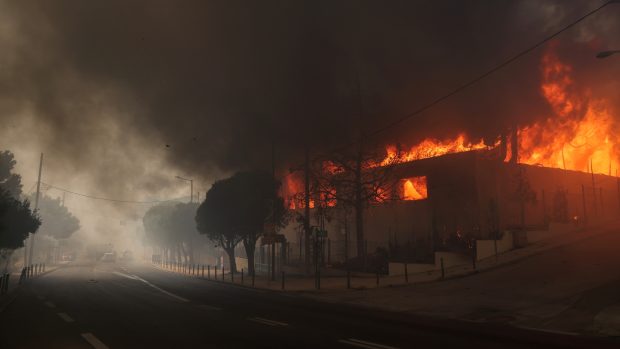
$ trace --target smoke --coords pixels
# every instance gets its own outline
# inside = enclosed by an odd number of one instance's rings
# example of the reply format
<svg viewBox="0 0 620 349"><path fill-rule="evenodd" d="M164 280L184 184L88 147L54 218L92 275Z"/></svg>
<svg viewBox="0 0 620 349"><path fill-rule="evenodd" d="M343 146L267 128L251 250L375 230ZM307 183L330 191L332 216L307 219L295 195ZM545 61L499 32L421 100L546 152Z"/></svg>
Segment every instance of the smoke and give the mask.
<svg viewBox="0 0 620 349"><path fill-rule="evenodd" d="M0 1L0 113L2 146L23 155L23 172L34 173L39 150L46 153L46 177L52 183L116 198L146 199L185 194L187 189L173 177L182 174L195 178L200 191L215 179L239 169L270 168L273 144L279 169L285 169L301 160L306 144L316 151L343 144L431 101L527 47L601 3L589 1L572 2L556 1L389 1L186 1L172 5L170 1ZM515 123L525 124L551 116L549 107L540 95L540 49L442 104L381 135L376 141L410 144L426 136L449 137L459 131L490 139ZM619 6L610 6L559 37L560 56L574 66L577 78L592 87L592 93L610 95L619 88L620 59L594 60L597 50L620 47L618 21Z"/></svg>

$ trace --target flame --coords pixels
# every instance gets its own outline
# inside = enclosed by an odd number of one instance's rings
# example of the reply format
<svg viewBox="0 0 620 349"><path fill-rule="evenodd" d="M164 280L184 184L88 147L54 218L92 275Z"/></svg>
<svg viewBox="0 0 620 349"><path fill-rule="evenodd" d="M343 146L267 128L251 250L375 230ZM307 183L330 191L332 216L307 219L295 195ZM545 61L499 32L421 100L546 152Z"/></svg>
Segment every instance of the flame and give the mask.
<svg viewBox="0 0 620 349"><path fill-rule="evenodd" d="M542 82L540 88L541 93L550 106L553 113L545 120L518 129L518 162L528 164L582 171L596 171L603 173L619 167L618 156L615 152L617 138L614 132L614 120L611 114L609 104L606 100L591 98L588 92L577 87L572 75L573 68L559 59L552 47L541 59ZM400 151L396 145L387 145L386 155L381 165L412 161L449 154L480 149L492 149L500 146L500 141L489 147L481 140L474 142L468 142L465 134L461 133L455 138L441 141L433 138L426 139L406 151ZM507 155L504 161L508 161L511 153L511 142L507 142Z"/></svg>
<svg viewBox="0 0 620 349"><path fill-rule="evenodd" d="M542 68L543 80L541 86L541 92L553 110L554 115L541 122L521 129L519 133L519 161L523 163L581 171L587 171L592 170L604 173L618 167L618 157L614 150L617 141L613 131L614 125L614 120L609 110L609 106L607 100L591 98L586 92L578 90L571 75L572 67L560 61L554 51L549 51L542 58Z"/></svg>
<svg viewBox="0 0 620 349"><path fill-rule="evenodd" d="M489 148L482 139L474 143L467 141L465 134L459 134L455 139L443 141L432 138L428 138L416 145L412 147L407 151L399 151L398 147L394 145L390 145L386 147L386 157L381 163L383 166L394 163L407 162L439 156L451 153L463 152L472 150Z"/></svg>
<svg viewBox="0 0 620 349"><path fill-rule="evenodd" d="M403 196L402 196L404 200L420 200L428 198L427 189L427 185L426 176L421 177L415 177L409 178L403 181Z"/></svg>

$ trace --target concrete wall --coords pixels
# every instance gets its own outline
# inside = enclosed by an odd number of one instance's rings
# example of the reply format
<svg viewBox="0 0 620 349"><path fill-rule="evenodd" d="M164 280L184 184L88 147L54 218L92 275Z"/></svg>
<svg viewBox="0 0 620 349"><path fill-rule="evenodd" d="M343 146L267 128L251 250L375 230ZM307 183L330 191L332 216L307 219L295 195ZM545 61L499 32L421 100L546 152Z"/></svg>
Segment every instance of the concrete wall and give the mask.
<svg viewBox="0 0 620 349"><path fill-rule="evenodd" d="M495 240L476 240L476 253L477 251L476 259L479 260L496 255L495 254ZM506 252L512 250L514 247L513 233L505 231L501 239L497 240L497 250L498 254Z"/></svg>

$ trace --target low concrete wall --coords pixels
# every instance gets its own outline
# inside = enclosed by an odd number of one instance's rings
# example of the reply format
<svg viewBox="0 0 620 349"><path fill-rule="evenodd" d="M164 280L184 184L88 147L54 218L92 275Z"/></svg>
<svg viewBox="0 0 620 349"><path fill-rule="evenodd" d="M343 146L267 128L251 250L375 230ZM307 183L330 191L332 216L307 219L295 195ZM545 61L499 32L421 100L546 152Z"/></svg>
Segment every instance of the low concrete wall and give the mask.
<svg viewBox="0 0 620 349"><path fill-rule="evenodd" d="M448 268L454 266L462 265L471 263L469 256L451 252L435 252L435 264L411 263L407 263L407 273L412 274L421 273L441 269L441 261L443 257L444 268ZM392 276L405 275L405 270L404 263L389 263L389 275Z"/></svg>
<svg viewBox="0 0 620 349"><path fill-rule="evenodd" d="M476 249L477 253L476 257L478 261L479 260L495 255L495 240L476 240ZM506 252L512 250L514 247L514 243L513 236L511 232L504 232L504 233L501 239L497 240L497 250L498 254ZM529 240L529 234L528 237Z"/></svg>

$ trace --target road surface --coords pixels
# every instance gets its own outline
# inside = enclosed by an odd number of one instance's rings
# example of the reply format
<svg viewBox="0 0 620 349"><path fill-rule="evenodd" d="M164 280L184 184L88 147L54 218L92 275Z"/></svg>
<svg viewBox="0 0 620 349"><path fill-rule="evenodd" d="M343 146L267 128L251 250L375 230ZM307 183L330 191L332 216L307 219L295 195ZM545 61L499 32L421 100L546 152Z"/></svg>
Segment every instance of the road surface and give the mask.
<svg viewBox="0 0 620 349"><path fill-rule="evenodd" d="M30 281L15 293L15 299L0 312L0 348L309 348L445 348L449 346L487 348L530 348L539 345L549 348L560 347L606 347L608 343L589 338L532 331L495 325L462 322L429 318L316 301L298 295L247 288L175 274L143 264L99 264L67 266Z"/></svg>

